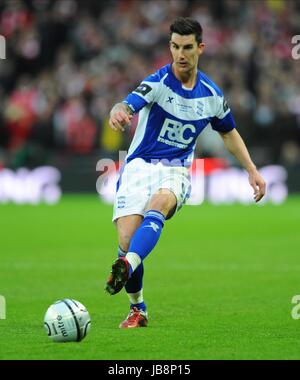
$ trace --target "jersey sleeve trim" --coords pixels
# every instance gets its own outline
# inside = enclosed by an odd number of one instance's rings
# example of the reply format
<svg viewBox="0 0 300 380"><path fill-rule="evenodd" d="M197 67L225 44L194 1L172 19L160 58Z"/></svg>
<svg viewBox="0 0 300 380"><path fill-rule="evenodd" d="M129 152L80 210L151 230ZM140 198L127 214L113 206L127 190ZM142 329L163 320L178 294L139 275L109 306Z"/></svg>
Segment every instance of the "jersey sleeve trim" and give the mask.
<svg viewBox="0 0 300 380"><path fill-rule="evenodd" d="M155 101L156 91L159 85L159 83L155 83L143 81L142 83L123 100L123 102L129 106L133 111L135 113L139 112L142 108L148 104L152 103Z"/></svg>
<svg viewBox="0 0 300 380"><path fill-rule="evenodd" d="M232 113L229 111L224 118L220 119L217 117L215 117L211 118L211 123L212 129L217 131L220 132L229 132L237 127L234 119Z"/></svg>

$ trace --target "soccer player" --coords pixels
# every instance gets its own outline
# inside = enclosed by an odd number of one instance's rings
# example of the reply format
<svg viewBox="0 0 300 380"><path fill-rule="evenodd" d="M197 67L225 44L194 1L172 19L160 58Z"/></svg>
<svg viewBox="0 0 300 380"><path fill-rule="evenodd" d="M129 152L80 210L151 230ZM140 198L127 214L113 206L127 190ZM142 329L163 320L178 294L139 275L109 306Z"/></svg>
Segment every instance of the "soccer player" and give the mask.
<svg viewBox="0 0 300 380"><path fill-rule="evenodd" d="M119 328L133 328L147 326L148 317L143 296L143 286L144 260L157 244L166 220L171 218L184 204L190 193L190 182L188 169L192 161L197 137L205 127L209 125L220 134L228 151L233 154L249 174L249 182L254 191L254 199L257 203L265 194L265 182L257 170L237 129L231 112L221 91L214 82L198 69L198 61L205 48L202 38L202 27L197 21L190 18L178 17L170 27L170 48L173 60L172 64L168 64L143 80L141 84L120 103L116 104L111 110L109 124L114 131L124 131L126 126L130 125L133 115L139 112L138 125L118 181L113 217L117 229L119 242L118 259L113 263L111 273L106 284L106 291L111 295L118 293L125 286L130 302L130 312L125 320L120 324Z"/></svg>

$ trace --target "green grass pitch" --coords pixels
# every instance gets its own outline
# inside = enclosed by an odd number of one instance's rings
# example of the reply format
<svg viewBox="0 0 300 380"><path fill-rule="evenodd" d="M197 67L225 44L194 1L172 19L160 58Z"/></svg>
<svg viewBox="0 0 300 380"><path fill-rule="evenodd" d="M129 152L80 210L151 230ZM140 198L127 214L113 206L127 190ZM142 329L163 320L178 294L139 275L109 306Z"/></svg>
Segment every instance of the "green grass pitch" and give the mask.
<svg viewBox="0 0 300 380"><path fill-rule="evenodd" d="M300 198L292 197L284 205L216 206L205 204L197 207L185 206L173 220L167 222L159 243L145 262L144 294L149 313L149 328L120 331L118 324L128 314L128 301L124 291L114 296L105 295L103 288L112 262L116 255L116 233L111 221L112 207L100 203L95 195L64 196L58 205L24 206L0 205L0 292L7 300L7 318L0 321L0 359L7 359L188 359L300 359L299 321L291 318L292 297L300 292L300 233ZM43 326L43 317L48 306L56 300L65 297L77 299L88 308L92 319L90 334L80 343L54 343L49 340Z"/></svg>

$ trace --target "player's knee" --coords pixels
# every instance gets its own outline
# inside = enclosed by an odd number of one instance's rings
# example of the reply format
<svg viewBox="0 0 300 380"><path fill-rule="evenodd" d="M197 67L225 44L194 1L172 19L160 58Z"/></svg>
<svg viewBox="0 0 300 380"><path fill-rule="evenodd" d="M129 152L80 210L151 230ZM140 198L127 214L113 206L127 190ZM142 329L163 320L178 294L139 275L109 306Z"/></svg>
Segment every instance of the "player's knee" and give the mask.
<svg viewBox="0 0 300 380"><path fill-rule="evenodd" d="M123 217L117 219L117 227L119 241L119 244L123 251L127 252L128 251L131 239L134 234L136 230L142 222L142 218L143 219L141 215L131 215Z"/></svg>
<svg viewBox="0 0 300 380"><path fill-rule="evenodd" d="M131 234L130 231L129 231L125 229L122 229L118 231L119 239L119 244L123 251L127 252L129 247L132 236L132 232Z"/></svg>
<svg viewBox="0 0 300 380"><path fill-rule="evenodd" d="M176 206L176 198L174 194L169 191L170 192L164 192L166 193L161 192L157 194L153 195L149 207L149 209L156 210L162 212L166 217L172 209Z"/></svg>

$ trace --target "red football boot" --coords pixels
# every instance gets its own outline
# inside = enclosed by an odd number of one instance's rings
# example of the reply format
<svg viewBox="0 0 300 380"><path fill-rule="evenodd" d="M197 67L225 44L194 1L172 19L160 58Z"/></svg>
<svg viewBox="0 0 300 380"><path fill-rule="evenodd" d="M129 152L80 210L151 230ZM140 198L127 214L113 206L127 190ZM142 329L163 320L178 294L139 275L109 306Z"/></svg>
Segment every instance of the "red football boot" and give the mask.
<svg viewBox="0 0 300 380"><path fill-rule="evenodd" d="M120 323L119 328L130 328L147 327L148 321L148 317L147 312L146 312L135 307L133 307L127 317L124 321Z"/></svg>
<svg viewBox="0 0 300 380"><path fill-rule="evenodd" d="M129 277L129 264L126 258L125 257L121 257L116 260L112 266L111 274L108 279L106 284L105 291L111 295L117 294L123 288L127 281Z"/></svg>

